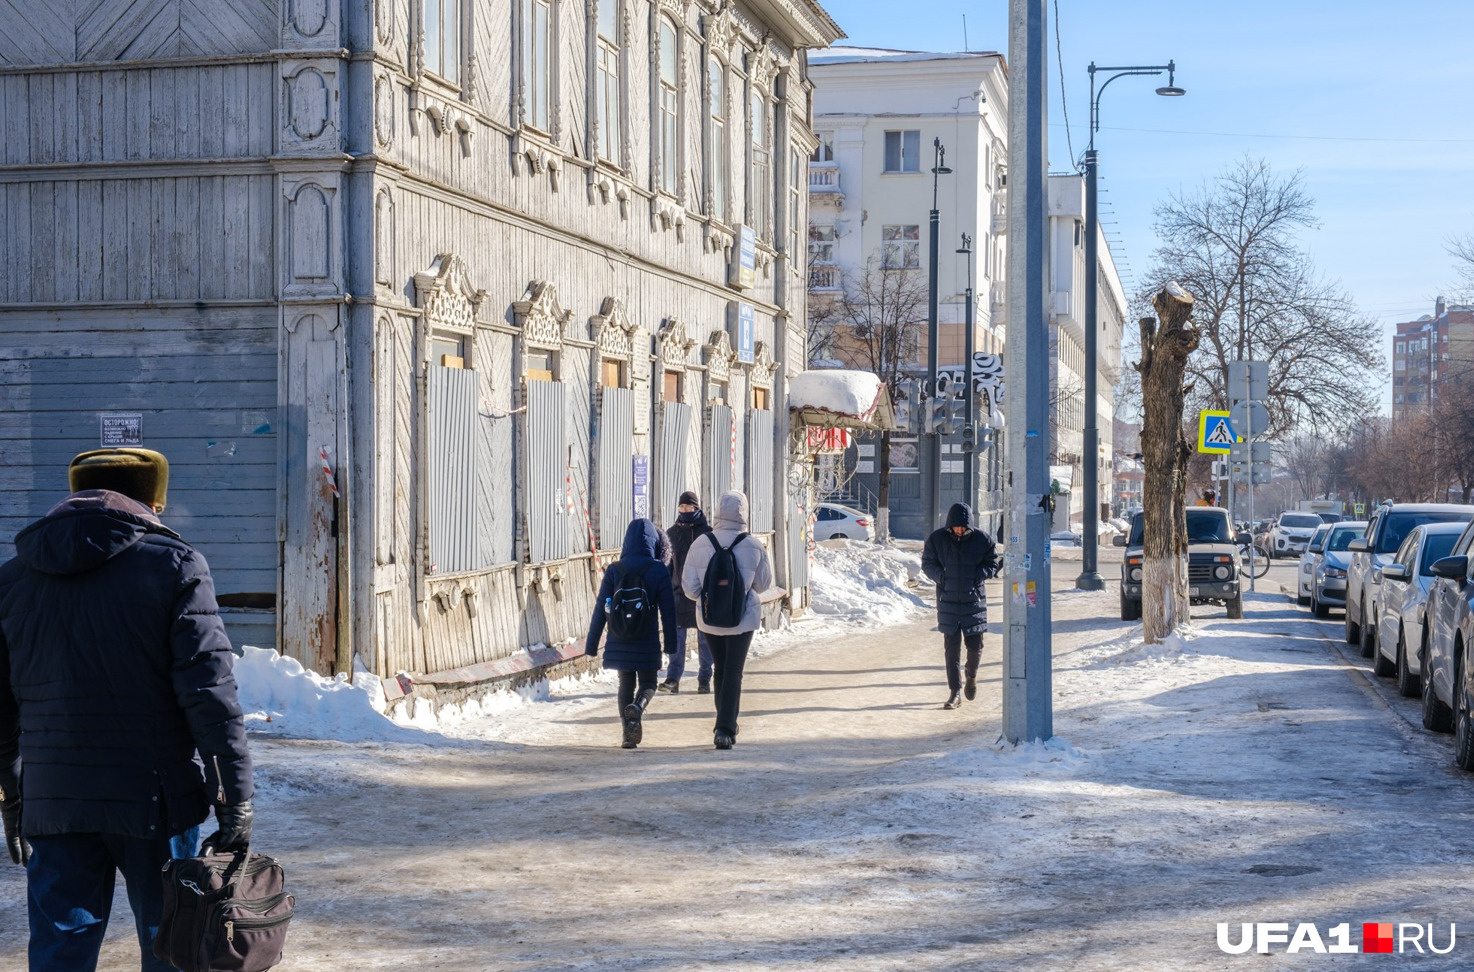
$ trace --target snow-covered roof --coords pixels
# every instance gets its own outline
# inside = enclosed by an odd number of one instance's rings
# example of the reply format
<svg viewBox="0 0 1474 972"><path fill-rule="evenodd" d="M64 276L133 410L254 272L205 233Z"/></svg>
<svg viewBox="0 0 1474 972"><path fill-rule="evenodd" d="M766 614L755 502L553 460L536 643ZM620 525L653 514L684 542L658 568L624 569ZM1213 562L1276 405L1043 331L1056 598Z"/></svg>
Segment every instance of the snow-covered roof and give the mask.
<svg viewBox="0 0 1474 972"><path fill-rule="evenodd" d="M822 53L811 53L808 60L810 65L857 63L894 63L923 61L971 59L1000 56L995 52L929 52L857 47L829 47Z"/></svg>
<svg viewBox="0 0 1474 972"><path fill-rule="evenodd" d="M836 369L817 369L803 372L789 379L789 407L807 425L844 428L888 428L892 425L891 404L884 383L871 372Z"/></svg>

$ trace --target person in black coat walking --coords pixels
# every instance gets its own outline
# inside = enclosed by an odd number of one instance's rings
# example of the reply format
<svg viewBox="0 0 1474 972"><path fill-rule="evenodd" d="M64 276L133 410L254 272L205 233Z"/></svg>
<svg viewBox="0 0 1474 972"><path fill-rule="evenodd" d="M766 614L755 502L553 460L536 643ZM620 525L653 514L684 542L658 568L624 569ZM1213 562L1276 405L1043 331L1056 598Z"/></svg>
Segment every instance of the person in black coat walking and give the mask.
<svg viewBox="0 0 1474 972"><path fill-rule="evenodd" d="M246 849L252 828L252 767L232 669L234 656L218 612L211 573L203 557L157 519L166 502L168 460L149 449L115 449L82 453L68 470L72 494L14 538L17 556L0 567L0 800L10 859L27 865L31 970L94 969L108 922L116 870L124 874L146 972L172 968L153 955L152 942L164 909L160 869L167 860L195 854L199 828L213 805L218 831L205 842L225 851Z"/></svg>
<svg viewBox="0 0 1474 972"><path fill-rule="evenodd" d="M994 541L987 533L977 528L972 511L966 504L957 503L950 508L945 527L932 533L925 543L922 565L924 574L936 584L938 628L943 634L949 693L943 709L959 708L964 694L969 701L976 696L976 677L987 618L984 582L998 574L1000 563ZM964 685L961 651L964 640L968 649Z"/></svg>
<svg viewBox="0 0 1474 972"><path fill-rule="evenodd" d="M676 651L676 616L671 575L660 557L662 535L652 520L635 518L627 528L620 559L609 566L604 574L586 641L586 655L598 656L600 638L609 627L603 668L619 672L618 706L623 722L623 748L635 748L643 739L642 715L655 694L662 647L668 657Z"/></svg>
<svg viewBox="0 0 1474 972"><path fill-rule="evenodd" d="M699 695L709 693L713 665L711 649L706 633L696 626L696 601L685 597L681 584L681 574L693 542L711 530L695 492L686 490L679 496L677 521L666 531L673 560L671 567L676 605L677 628L676 633L677 652L670 657L666 680L657 687L663 692L678 693L680 681L684 674L688 632L695 628L699 662L697 687Z"/></svg>

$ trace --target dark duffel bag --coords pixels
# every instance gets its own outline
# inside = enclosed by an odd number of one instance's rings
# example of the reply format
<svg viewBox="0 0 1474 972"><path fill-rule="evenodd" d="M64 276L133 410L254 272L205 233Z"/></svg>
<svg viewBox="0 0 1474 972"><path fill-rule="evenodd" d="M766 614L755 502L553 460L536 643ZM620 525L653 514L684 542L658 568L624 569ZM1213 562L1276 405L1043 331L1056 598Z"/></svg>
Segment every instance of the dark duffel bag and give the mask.
<svg viewBox="0 0 1474 972"><path fill-rule="evenodd" d="M252 852L217 853L207 846L199 857L170 860L163 866L163 914L154 944L155 956L186 972L263 972L280 963L295 898L284 890L284 873L276 859Z"/></svg>

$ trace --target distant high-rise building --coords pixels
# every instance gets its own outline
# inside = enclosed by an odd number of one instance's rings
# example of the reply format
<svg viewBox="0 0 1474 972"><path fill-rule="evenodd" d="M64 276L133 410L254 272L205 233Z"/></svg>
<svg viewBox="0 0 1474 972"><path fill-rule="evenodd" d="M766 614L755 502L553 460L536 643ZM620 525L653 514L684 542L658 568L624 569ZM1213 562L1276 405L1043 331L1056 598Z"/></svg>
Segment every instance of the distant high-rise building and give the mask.
<svg viewBox="0 0 1474 972"><path fill-rule="evenodd" d="M1401 421L1436 401L1441 383L1474 373L1474 306L1447 303L1443 297L1437 297L1433 315L1424 315L1414 321L1396 324L1392 365L1393 389L1393 421Z"/></svg>

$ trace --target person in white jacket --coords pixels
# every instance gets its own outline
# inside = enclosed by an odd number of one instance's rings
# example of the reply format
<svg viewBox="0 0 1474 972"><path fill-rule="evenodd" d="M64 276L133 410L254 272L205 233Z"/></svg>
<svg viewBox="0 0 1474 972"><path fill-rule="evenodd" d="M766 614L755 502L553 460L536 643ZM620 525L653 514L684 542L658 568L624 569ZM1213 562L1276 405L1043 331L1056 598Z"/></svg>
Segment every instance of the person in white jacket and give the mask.
<svg viewBox="0 0 1474 972"><path fill-rule="evenodd" d="M748 535L748 499L742 491L728 491L720 496L712 525L713 531L698 538L691 544L682 573L681 584L684 595L697 602L696 620L698 629L706 633L713 657L713 683L716 712L714 743L717 749L731 749L735 741L744 667L754 632L761 626L761 604L759 595L770 588L773 582L771 563L767 551L757 539ZM702 601L704 582L709 565L720 544L721 548L731 548L739 574L747 590L745 606L739 623L730 627L715 626L707 621Z"/></svg>

